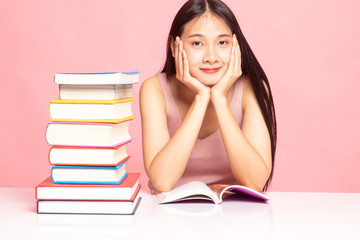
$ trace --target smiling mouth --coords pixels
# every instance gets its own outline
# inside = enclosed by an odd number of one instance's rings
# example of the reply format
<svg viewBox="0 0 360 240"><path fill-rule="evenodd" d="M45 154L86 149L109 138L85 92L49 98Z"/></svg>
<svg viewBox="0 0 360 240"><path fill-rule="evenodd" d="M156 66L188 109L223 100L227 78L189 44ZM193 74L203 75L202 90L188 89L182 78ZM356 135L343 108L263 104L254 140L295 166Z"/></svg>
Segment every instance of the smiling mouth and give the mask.
<svg viewBox="0 0 360 240"><path fill-rule="evenodd" d="M213 74L211 73L216 73L222 68L220 67L216 68L200 68L200 70L206 73Z"/></svg>

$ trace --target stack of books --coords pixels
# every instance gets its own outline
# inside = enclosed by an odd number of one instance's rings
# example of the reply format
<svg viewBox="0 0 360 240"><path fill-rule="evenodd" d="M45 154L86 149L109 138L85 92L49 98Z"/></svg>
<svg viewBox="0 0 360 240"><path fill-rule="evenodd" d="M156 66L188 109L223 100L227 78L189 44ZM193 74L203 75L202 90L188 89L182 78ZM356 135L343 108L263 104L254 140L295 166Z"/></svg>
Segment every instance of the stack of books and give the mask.
<svg viewBox="0 0 360 240"><path fill-rule="evenodd" d="M131 110L131 105L134 100L132 96L132 85L139 82L139 72L129 72L127 73L95 73L55 74L55 83L59 84L59 99L50 101L49 106L50 122L46 130L46 140L51 146L48 158L52 166L51 176L35 187L38 213L67 213L90 214L134 214L141 200L138 193L140 188L139 179L140 173L129 173L126 168L126 162L130 159L125 148L132 140L129 131L129 124L134 117Z"/></svg>

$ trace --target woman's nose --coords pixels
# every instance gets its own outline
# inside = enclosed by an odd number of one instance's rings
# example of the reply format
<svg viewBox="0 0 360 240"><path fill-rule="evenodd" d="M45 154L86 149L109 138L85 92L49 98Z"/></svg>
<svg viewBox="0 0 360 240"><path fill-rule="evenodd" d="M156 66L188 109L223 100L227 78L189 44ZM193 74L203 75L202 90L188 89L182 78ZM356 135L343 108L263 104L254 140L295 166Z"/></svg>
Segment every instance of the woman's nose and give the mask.
<svg viewBox="0 0 360 240"><path fill-rule="evenodd" d="M216 62L217 60L216 51L213 46L208 46L205 48L203 61L204 63L208 63L212 64Z"/></svg>

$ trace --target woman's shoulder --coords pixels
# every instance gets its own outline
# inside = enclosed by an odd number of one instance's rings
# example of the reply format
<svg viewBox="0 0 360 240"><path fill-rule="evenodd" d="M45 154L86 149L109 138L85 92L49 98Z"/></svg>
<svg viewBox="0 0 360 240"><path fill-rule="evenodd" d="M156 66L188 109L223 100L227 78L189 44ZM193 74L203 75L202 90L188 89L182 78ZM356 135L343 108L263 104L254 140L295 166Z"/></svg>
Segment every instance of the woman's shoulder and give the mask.
<svg viewBox="0 0 360 240"><path fill-rule="evenodd" d="M151 87L151 86L160 84L160 81L157 75L153 75L155 76L152 76L144 80L141 86L141 88L147 87L145 88Z"/></svg>
<svg viewBox="0 0 360 240"><path fill-rule="evenodd" d="M140 93L144 91L146 92L149 91L153 93L162 93L164 89L168 83L169 80L168 79L166 73L161 72L157 74L144 80L141 86Z"/></svg>
<svg viewBox="0 0 360 240"><path fill-rule="evenodd" d="M159 77L156 75L153 76L148 78L142 82L140 90L140 95L142 95L142 93L151 92L153 93L158 91L161 90L161 85Z"/></svg>
<svg viewBox="0 0 360 240"><path fill-rule="evenodd" d="M256 99L254 91L252 85L249 75L244 75L242 81L243 79L243 86L242 101L242 109L244 110L249 103L250 102L251 102L255 99Z"/></svg>
<svg viewBox="0 0 360 240"><path fill-rule="evenodd" d="M145 102L149 101L151 102L156 101L156 99L161 102L165 101L164 100L164 97L162 88L160 80L158 76L159 75L155 75L151 77L150 77L143 81L140 88L140 92L139 96L141 101L145 101Z"/></svg>
<svg viewBox="0 0 360 240"><path fill-rule="evenodd" d="M243 78L243 85L242 104L242 109L246 108L247 105L253 104L258 101L257 100L255 91L252 85L251 79L250 79L249 75L245 75ZM266 91L269 92L267 87L265 83L265 81L263 81L264 86Z"/></svg>

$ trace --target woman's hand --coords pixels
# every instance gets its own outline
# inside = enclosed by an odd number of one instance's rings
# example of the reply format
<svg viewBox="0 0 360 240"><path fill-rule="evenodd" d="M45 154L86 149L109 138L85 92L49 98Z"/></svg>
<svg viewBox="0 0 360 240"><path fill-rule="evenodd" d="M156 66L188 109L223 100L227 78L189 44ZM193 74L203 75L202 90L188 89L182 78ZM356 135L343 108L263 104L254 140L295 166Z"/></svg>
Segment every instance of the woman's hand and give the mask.
<svg viewBox="0 0 360 240"><path fill-rule="evenodd" d="M228 68L226 72L222 78L218 83L211 87L211 97L212 101L219 97L226 97L226 95L228 91L238 78L242 75L241 64L241 54L240 47L236 37L234 33L233 35L233 45L231 50L231 54Z"/></svg>
<svg viewBox="0 0 360 240"><path fill-rule="evenodd" d="M189 69L189 65L186 53L183 48L183 43L178 36L177 38L176 36L174 54L176 70L176 78L184 84L189 88L196 94L210 94L210 87L206 86L196 79L190 75Z"/></svg>

